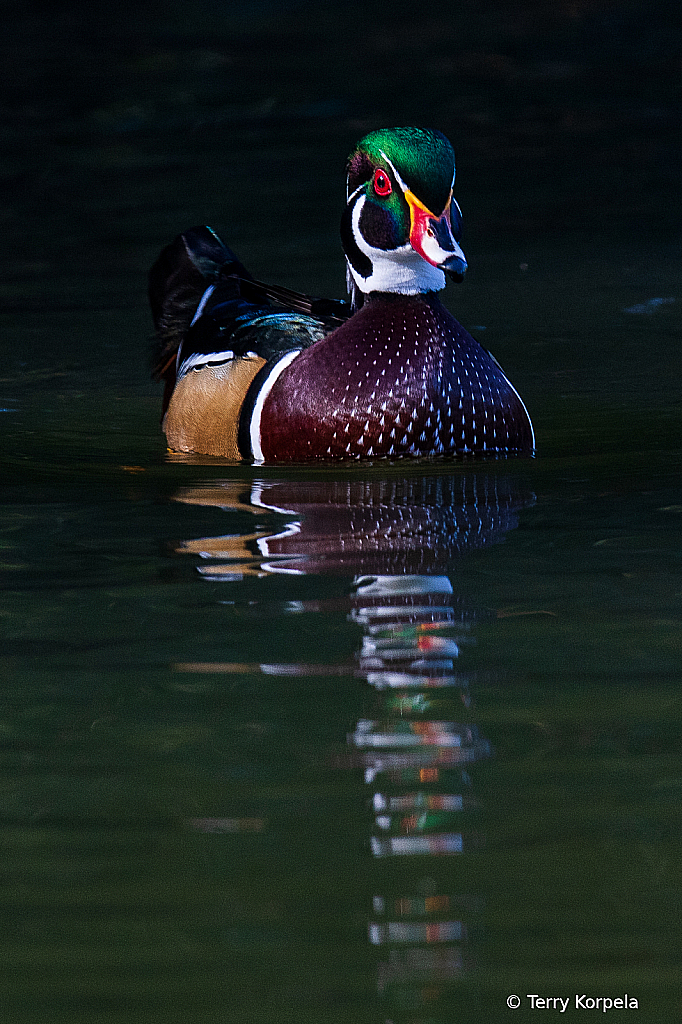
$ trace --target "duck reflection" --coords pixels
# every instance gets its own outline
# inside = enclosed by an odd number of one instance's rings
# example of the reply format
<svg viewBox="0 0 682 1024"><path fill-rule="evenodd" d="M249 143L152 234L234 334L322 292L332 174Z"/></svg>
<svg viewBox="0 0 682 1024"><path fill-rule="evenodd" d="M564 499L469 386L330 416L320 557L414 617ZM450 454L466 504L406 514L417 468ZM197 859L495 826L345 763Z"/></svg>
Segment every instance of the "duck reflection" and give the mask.
<svg viewBox="0 0 682 1024"><path fill-rule="evenodd" d="M218 581L274 573L334 573L354 576L346 614L362 627L363 637L352 671L367 683L370 717L359 720L347 739L354 763L362 768L367 789L368 847L375 864L376 889L368 909L367 938L375 960L376 986L391 1024L439 1024L450 1018L445 1005L452 985L476 965L475 944L469 940L483 900L461 888L466 875L454 866L483 841L472 826L477 806L469 769L473 763L491 756L490 744L473 723L472 678L456 666L474 624L485 614L465 606L445 572L466 552L499 542L517 523L518 511L533 499L504 475L461 472L387 479L319 481L259 480L252 483L217 481L180 492L176 499L251 514L275 513L276 530L262 528L181 542L176 550L197 555L210 564L199 568L204 577ZM259 665L267 674L320 673L322 665ZM349 670L347 666L326 666L329 672Z"/></svg>
<svg viewBox="0 0 682 1024"><path fill-rule="evenodd" d="M265 511L286 517L280 529L274 532L262 529L181 542L177 550L219 562L202 571L204 575L217 578L256 573L334 573L389 576L436 574L465 552L497 543L517 524L517 512L526 502L509 479L500 476L460 473L407 478L336 481L304 480L213 481L205 485L183 489L175 497L177 501L216 506L237 512L248 512L261 517ZM421 579L414 586L428 590L429 584ZM396 586L404 589L408 584L399 581Z"/></svg>

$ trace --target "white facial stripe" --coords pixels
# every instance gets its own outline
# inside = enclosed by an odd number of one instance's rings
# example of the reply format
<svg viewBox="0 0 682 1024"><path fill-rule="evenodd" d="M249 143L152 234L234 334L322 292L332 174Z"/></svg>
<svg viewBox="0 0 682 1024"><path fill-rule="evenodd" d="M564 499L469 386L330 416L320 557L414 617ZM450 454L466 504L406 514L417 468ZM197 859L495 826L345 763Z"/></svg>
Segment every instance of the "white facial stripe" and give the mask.
<svg viewBox="0 0 682 1024"><path fill-rule="evenodd" d="M263 409L265 402L278 378L300 353L300 349L289 352L278 361L270 372L259 393L255 402L250 424L250 437L253 460L258 464L262 464L264 460L261 444L261 435L260 428Z"/></svg>
<svg viewBox="0 0 682 1024"><path fill-rule="evenodd" d="M439 244L436 238L431 236L426 232L421 239L422 247L426 255L435 262L439 264L453 256L459 256L466 264L466 260L462 251L458 244L453 240L454 250L443 250Z"/></svg>
<svg viewBox="0 0 682 1024"><path fill-rule="evenodd" d="M449 254L442 249L435 238L425 233L421 239L421 243L424 253L435 263L440 263L447 259Z"/></svg>
<svg viewBox="0 0 682 1024"><path fill-rule="evenodd" d="M405 245L392 250L382 250L371 246L365 239L360 230L359 223L362 211L367 200L364 195L355 205L353 210L351 219L354 237L357 244L361 251L370 258L373 263L375 259L379 259L383 258L394 262L399 260L410 252L414 251L409 243Z"/></svg>
<svg viewBox="0 0 682 1024"><path fill-rule="evenodd" d="M398 172L391 160L387 156L384 151L380 151L381 155L386 161L394 174L395 178L404 194L407 190L408 192L408 187Z"/></svg>
<svg viewBox="0 0 682 1024"><path fill-rule="evenodd" d="M347 194L347 202L349 203L364 187L367 183L362 181L350 195ZM348 181L347 184L348 187Z"/></svg>
<svg viewBox="0 0 682 1024"><path fill-rule="evenodd" d="M398 172L394 165L385 153L386 152L380 150L382 157L386 160L403 192L404 193L410 190ZM455 177L456 176L454 167L453 170L453 176L451 184L451 191L454 187ZM454 197L452 197L452 202L454 202L461 215L461 211Z"/></svg>

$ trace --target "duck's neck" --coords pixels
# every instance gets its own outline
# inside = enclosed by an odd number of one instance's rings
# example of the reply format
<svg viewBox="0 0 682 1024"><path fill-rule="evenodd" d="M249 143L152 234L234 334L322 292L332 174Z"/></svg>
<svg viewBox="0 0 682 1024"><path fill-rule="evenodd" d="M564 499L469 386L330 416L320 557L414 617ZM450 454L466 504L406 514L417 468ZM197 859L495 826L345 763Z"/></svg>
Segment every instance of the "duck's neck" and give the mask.
<svg viewBox="0 0 682 1024"><path fill-rule="evenodd" d="M350 264L348 264L346 277L352 312L356 312L365 305L373 301L396 301L410 299L421 299L431 305L439 304L437 293L442 287L438 282L434 288L425 287L407 292L398 289L385 287L379 287L366 290L364 286L362 291L357 283L356 277L353 273ZM439 272L445 281L445 276Z"/></svg>
<svg viewBox="0 0 682 1024"><path fill-rule="evenodd" d="M386 292L378 291L373 291L364 295L364 305L381 302L386 303L403 303L413 301L421 301L434 308L441 305L440 299L437 292L433 291L429 291L412 294L407 294L390 291Z"/></svg>
<svg viewBox="0 0 682 1024"><path fill-rule="evenodd" d="M365 244L365 248L370 252L371 273L364 278L348 260L349 275L353 280L356 287L365 294L376 291L387 292L394 292L408 295L441 290L445 287L446 281L444 271L428 263L415 252L410 245L389 251L373 249Z"/></svg>

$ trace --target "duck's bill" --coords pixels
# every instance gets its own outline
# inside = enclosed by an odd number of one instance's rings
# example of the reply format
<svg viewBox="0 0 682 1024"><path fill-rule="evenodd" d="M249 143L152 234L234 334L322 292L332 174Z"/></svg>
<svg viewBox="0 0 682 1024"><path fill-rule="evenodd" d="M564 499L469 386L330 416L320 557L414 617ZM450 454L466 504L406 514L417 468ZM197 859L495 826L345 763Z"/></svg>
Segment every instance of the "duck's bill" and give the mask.
<svg viewBox="0 0 682 1024"><path fill-rule="evenodd" d="M461 283L464 278L467 268L467 262L460 248L458 255L454 253L445 260L440 266L451 279L457 283Z"/></svg>
<svg viewBox="0 0 682 1024"><path fill-rule="evenodd" d="M410 242L413 249L430 264L443 270L455 281L462 281L467 268L466 258L453 234L450 218L450 204L440 217L436 216L421 203L409 190L405 194L410 210L411 219Z"/></svg>

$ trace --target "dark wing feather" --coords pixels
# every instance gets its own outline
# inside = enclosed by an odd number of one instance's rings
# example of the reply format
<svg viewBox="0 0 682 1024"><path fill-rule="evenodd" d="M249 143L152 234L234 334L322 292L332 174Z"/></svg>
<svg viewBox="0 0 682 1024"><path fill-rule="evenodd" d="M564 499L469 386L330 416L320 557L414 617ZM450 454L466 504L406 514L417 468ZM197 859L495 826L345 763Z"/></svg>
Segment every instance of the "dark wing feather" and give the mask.
<svg viewBox="0 0 682 1024"><path fill-rule="evenodd" d="M310 296L278 285L268 285L251 279L249 284L262 290L262 295L269 300L282 307L308 315L330 321L335 321L337 325L344 322L351 316L350 304L344 301Z"/></svg>
<svg viewBox="0 0 682 1024"><path fill-rule="evenodd" d="M160 255L149 274L149 295L156 332L156 340L153 356L153 374L166 381L168 399L175 382L175 362L181 344L183 360L192 354L214 353L232 349L236 355L251 350L269 359L279 351L306 346L328 333L351 315L350 305L342 301L313 297L279 286L266 285L253 279L232 251L209 226L198 226L181 233ZM191 325L203 295L212 284L214 290L200 318Z"/></svg>

